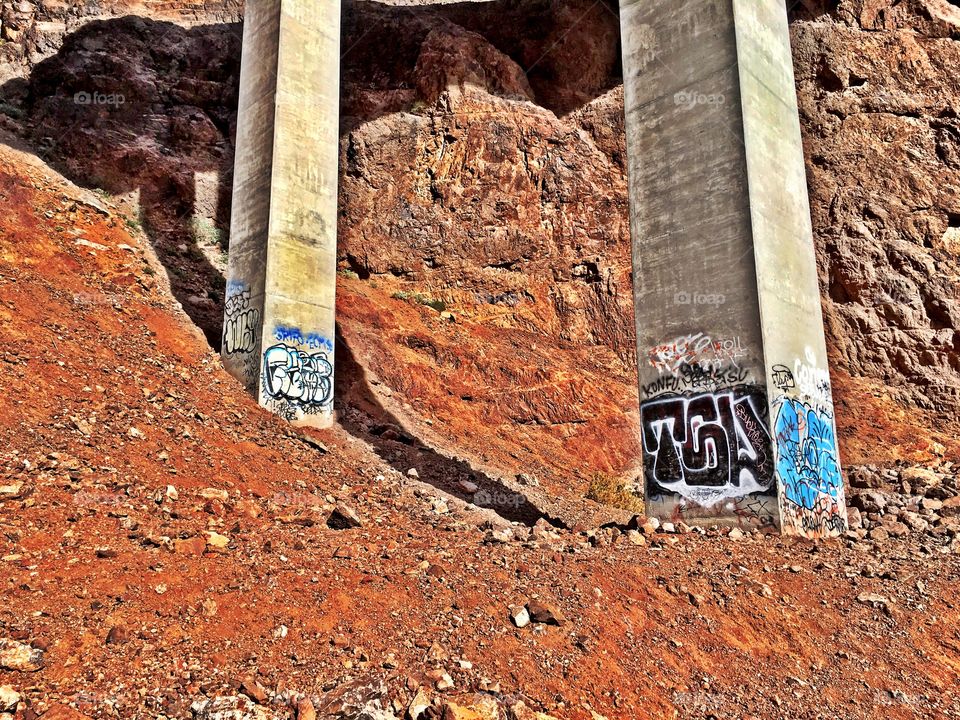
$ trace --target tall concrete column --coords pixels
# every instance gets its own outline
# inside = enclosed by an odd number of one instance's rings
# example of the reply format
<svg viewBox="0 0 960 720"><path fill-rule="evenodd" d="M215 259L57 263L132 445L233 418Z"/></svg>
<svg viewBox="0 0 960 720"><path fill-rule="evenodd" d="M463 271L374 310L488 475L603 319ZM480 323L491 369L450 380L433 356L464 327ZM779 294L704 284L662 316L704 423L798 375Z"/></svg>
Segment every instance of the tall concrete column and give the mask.
<svg viewBox="0 0 960 720"><path fill-rule="evenodd" d="M262 405L296 424L323 427L332 423L337 219L340 22L340 0L248 0L245 11L228 272L222 355L226 368L246 385Z"/></svg>
<svg viewBox="0 0 960 720"><path fill-rule="evenodd" d="M690 523L780 527L786 533L817 536L837 535L846 529L844 494L839 464L786 11L784 0L620 0L644 469L648 515Z"/></svg>

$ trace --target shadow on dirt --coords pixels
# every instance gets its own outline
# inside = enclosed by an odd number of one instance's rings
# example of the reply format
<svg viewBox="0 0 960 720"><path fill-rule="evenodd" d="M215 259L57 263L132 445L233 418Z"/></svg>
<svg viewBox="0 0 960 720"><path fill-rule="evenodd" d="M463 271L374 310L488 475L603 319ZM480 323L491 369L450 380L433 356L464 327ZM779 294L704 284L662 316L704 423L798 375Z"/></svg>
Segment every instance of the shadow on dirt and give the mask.
<svg viewBox="0 0 960 720"><path fill-rule="evenodd" d="M511 489L495 478L473 468L467 462L440 454L407 432L396 417L383 407L370 387L364 372L350 348L338 332L337 339L337 371L335 381L335 396L339 422L348 432L371 445L379 456L393 468L405 475L410 468L415 468L423 481L463 500L492 510L507 520L533 525L544 515L526 496ZM477 487L477 492L467 492L461 482L471 483Z"/></svg>

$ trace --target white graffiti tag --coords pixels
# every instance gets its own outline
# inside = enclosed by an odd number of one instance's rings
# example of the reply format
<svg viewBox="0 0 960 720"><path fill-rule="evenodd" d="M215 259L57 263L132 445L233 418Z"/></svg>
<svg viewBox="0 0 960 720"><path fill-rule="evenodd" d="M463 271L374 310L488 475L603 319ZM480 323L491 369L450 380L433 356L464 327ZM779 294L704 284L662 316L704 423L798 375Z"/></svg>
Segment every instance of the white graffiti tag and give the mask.
<svg viewBox="0 0 960 720"><path fill-rule="evenodd" d="M737 365L738 360L747 354L739 337L726 339L722 338L714 339L701 332L676 338L672 341L651 348L648 353L649 362L659 373L674 373L684 366L698 366L705 370L722 368L729 364Z"/></svg>
<svg viewBox="0 0 960 720"><path fill-rule="evenodd" d="M250 293L246 290L242 290L229 296L225 302L225 319L223 329L222 343L224 352L228 354L253 352L256 347L260 323L260 311L250 307Z"/></svg>
<svg viewBox="0 0 960 720"><path fill-rule="evenodd" d="M279 344L271 347L265 351L263 380L266 393L271 397L278 400L284 400L303 407L316 407L326 405L332 398L332 382L333 367L324 351L308 353L283 344Z"/></svg>

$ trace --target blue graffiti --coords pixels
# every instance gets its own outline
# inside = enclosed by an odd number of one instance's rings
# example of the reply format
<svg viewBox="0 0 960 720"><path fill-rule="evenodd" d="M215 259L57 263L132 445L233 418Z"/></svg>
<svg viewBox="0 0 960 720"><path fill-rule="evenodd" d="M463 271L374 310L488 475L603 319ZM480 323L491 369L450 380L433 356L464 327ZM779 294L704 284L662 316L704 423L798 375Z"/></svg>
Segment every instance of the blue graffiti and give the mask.
<svg viewBox="0 0 960 720"><path fill-rule="evenodd" d="M785 498L790 502L807 510L814 510L823 496L828 496L836 502L842 493L843 483L839 465L836 439L832 419L828 414L815 410L807 405L792 399L782 399L774 427L778 453L777 469L784 491Z"/></svg>
<svg viewBox="0 0 960 720"><path fill-rule="evenodd" d="M324 350L329 352L333 352L334 346L333 341L316 333L309 333L305 335L299 328L279 326L275 329L274 338L279 342L290 343L316 350Z"/></svg>

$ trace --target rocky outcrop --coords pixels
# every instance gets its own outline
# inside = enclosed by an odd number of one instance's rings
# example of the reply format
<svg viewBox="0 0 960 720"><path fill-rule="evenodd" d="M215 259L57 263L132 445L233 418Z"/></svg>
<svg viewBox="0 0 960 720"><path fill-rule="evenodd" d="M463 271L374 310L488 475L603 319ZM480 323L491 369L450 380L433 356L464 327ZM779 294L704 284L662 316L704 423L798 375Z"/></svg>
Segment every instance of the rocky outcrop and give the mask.
<svg viewBox="0 0 960 720"><path fill-rule="evenodd" d="M828 22L797 23L794 29L795 56L826 315L835 357L850 374L876 379L886 385L905 403L947 412L956 408L960 394L960 310L956 284L960 271L957 255L960 227L960 115L960 81L952 69L960 65L960 43L950 39L947 30L960 34L960 11L934 1L908 4L928 10L921 14L905 14L904 6L880 8L880 3L860 3L859 12L846 8L839 17L859 19L863 28ZM866 31L893 27L887 32Z"/></svg>

